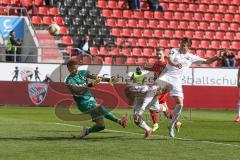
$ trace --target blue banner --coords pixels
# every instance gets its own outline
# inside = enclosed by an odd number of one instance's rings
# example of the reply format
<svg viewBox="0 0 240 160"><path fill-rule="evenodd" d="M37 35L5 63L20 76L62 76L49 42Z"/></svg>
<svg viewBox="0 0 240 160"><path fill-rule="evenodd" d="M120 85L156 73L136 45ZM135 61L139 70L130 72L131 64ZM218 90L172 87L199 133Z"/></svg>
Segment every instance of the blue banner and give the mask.
<svg viewBox="0 0 240 160"><path fill-rule="evenodd" d="M9 36L9 32L13 30L16 34L16 39L23 39L24 37L24 20L23 18L11 17L0 17L0 30L4 39L8 37Z"/></svg>

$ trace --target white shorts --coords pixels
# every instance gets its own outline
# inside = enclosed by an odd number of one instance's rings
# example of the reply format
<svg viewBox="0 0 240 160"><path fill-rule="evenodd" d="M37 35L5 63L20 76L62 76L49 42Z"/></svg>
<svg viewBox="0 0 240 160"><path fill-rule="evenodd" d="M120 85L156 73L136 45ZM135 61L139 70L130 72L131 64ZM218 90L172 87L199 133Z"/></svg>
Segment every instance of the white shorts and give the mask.
<svg viewBox="0 0 240 160"><path fill-rule="evenodd" d="M162 76L158 79L155 82L155 84L159 86L164 89L167 88L169 91L170 96L184 97L183 94L183 92L181 80L176 79L176 78L164 75Z"/></svg>
<svg viewBox="0 0 240 160"><path fill-rule="evenodd" d="M143 108L142 106L144 98L145 97L136 97L134 101L134 105L133 114L139 116L141 116L144 112L146 108ZM160 110L160 105L158 101L157 97L153 97L155 98L150 102L152 103L148 104L147 108L148 108L155 111L159 112Z"/></svg>
<svg viewBox="0 0 240 160"><path fill-rule="evenodd" d="M130 90L131 92L131 88L135 91L137 92L144 93L148 91L149 90L149 86L145 85L133 84L135 85L130 85Z"/></svg>

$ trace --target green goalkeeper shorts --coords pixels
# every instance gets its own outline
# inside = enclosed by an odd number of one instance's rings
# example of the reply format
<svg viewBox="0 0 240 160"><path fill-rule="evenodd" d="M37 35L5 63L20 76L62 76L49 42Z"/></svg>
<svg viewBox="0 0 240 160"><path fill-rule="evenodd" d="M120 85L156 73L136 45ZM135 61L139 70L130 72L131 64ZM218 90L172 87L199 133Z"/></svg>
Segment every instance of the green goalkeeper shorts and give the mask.
<svg viewBox="0 0 240 160"><path fill-rule="evenodd" d="M78 109L85 114L90 114L93 121L95 121L99 119L102 119L104 117L104 113L101 108L102 107L96 107L96 103L97 104L95 99L96 98L92 97L87 100L84 100L80 102L82 103L78 103Z"/></svg>

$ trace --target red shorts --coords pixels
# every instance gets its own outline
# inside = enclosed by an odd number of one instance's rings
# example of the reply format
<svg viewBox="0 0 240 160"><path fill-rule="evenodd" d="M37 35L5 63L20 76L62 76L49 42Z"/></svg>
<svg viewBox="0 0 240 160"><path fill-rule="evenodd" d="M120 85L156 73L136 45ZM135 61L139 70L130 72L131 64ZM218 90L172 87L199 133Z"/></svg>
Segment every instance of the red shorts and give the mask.
<svg viewBox="0 0 240 160"><path fill-rule="evenodd" d="M162 104L167 102L168 91L162 91L164 92L159 95L158 94L158 98L159 104Z"/></svg>

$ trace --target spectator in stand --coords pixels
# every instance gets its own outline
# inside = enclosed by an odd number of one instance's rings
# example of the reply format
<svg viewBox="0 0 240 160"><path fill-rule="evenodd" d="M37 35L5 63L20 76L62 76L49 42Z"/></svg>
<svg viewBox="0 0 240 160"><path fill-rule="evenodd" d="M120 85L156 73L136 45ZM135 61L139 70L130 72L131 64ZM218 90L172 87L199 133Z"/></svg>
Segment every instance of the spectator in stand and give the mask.
<svg viewBox="0 0 240 160"><path fill-rule="evenodd" d="M221 52L223 56L222 57L222 61L223 67L236 67L236 55L233 53L227 50Z"/></svg>
<svg viewBox="0 0 240 160"><path fill-rule="evenodd" d="M160 5L159 4L158 0L147 0L148 3L151 10L154 11L159 11L163 12L164 10L162 6Z"/></svg>
<svg viewBox="0 0 240 160"><path fill-rule="evenodd" d="M90 50L91 44L90 39L88 35L85 35L81 41L80 42L78 46L79 50L78 54L79 53L81 55L86 55L91 56Z"/></svg>
<svg viewBox="0 0 240 160"><path fill-rule="evenodd" d="M7 39L7 47L5 51L6 51L6 61L9 62L13 62L14 60L14 56L15 48L14 46L18 45L22 45L20 44L22 43L16 40L15 39L15 33L14 31L10 31L9 35Z"/></svg>
<svg viewBox="0 0 240 160"><path fill-rule="evenodd" d="M140 0L130 0L131 2L131 8L135 10L140 10Z"/></svg>

